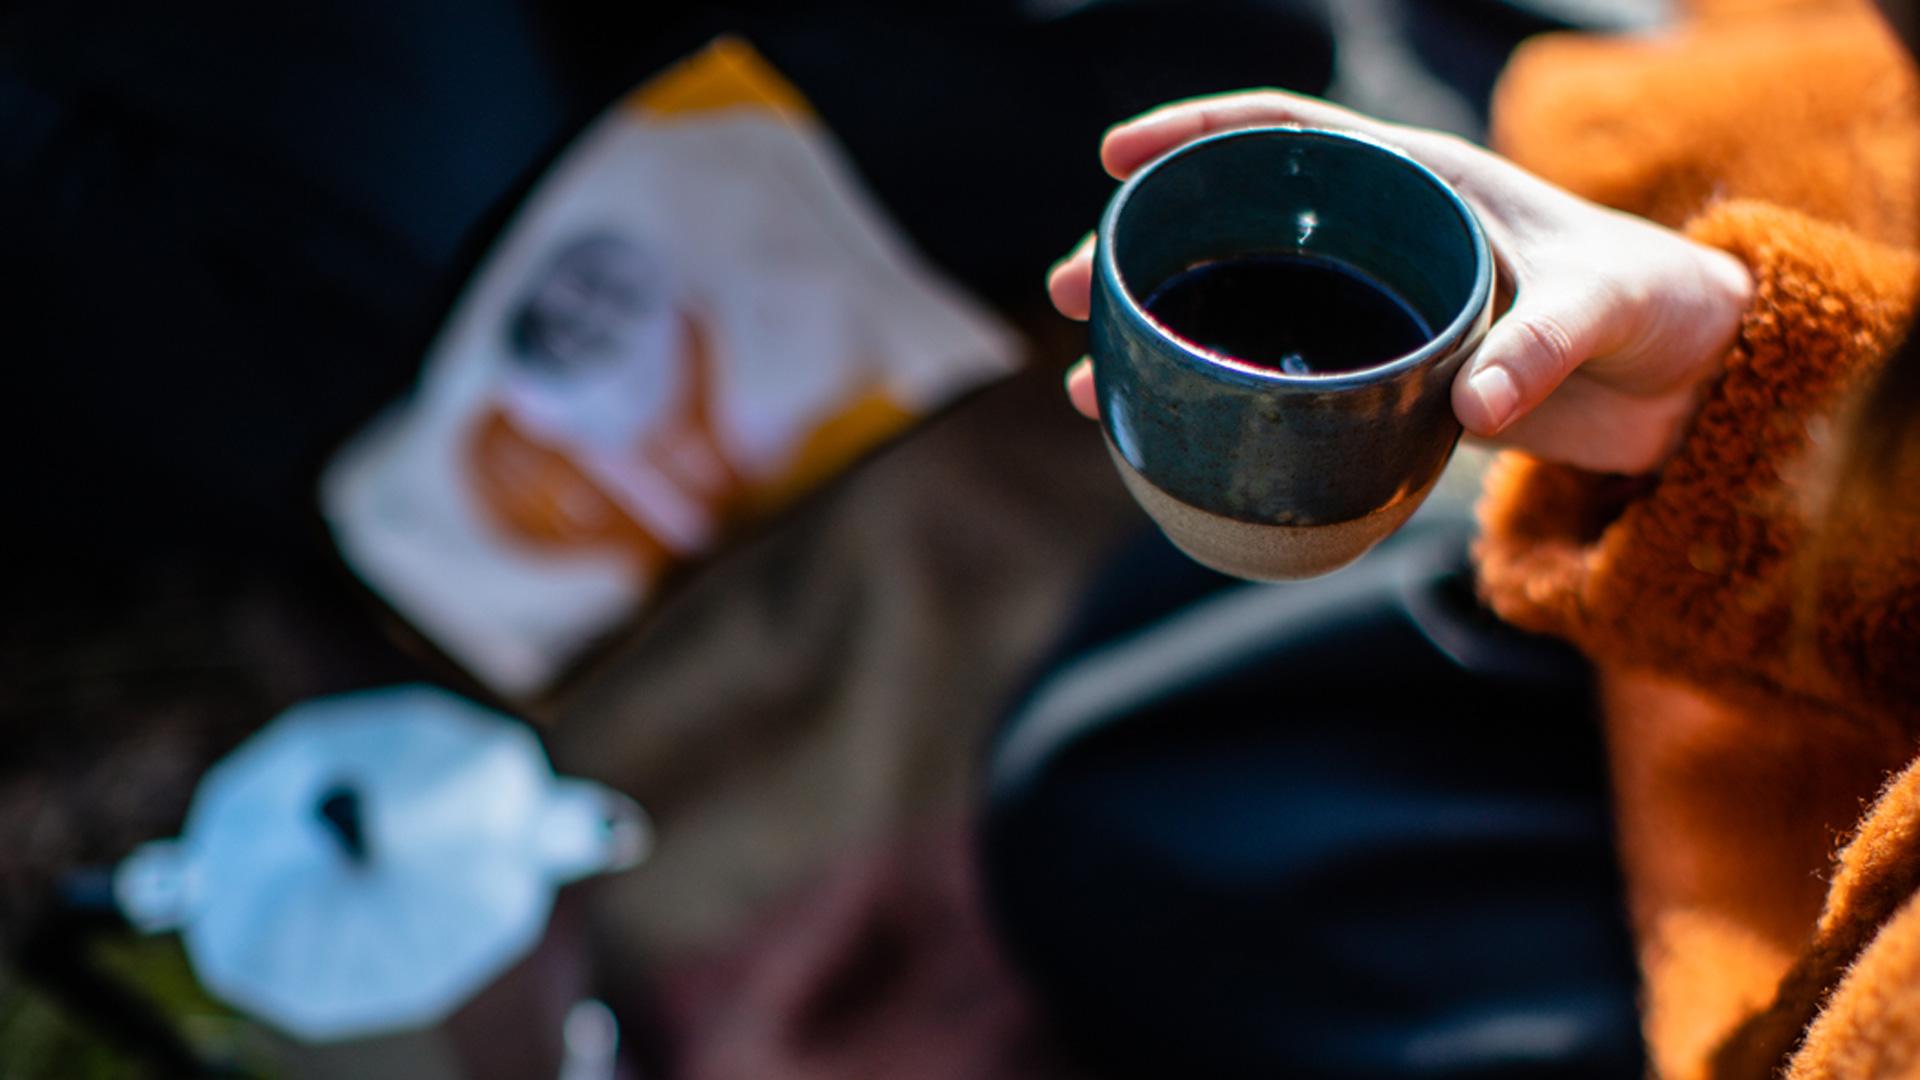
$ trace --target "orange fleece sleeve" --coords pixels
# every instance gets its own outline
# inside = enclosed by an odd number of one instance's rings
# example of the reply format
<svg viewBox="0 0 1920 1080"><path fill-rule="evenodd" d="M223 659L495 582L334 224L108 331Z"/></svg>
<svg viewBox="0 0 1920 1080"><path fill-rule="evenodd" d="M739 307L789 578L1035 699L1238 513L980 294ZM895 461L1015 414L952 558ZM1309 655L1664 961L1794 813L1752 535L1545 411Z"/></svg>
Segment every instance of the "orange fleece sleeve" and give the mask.
<svg viewBox="0 0 1920 1080"><path fill-rule="evenodd" d="M1676 227L1718 201L1749 199L1768 202L1849 228L1867 238L1908 246L1920 232L1920 127L1920 84L1910 58L1868 3L1790 4L1717 20L1698 20L1645 37L1548 34L1523 43L1502 75L1494 102L1491 143L1514 162L1584 197Z"/></svg>
<svg viewBox="0 0 1920 1080"><path fill-rule="evenodd" d="M1714 207L1687 225L1687 235L1735 254L1754 272L1757 295L1719 377L1709 386L1679 450L1658 475L1642 480L1597 476L1507 453L1495 461L1480 508L1483 535L1478 550L1483 595L1501 616L1523 627L1570 638L1599 663L1653 669L1705 687L1840 700L1859 697L1859 679L1877 677L1845 652L1847 640L1873 640L1881 650L1902 640L1885 634L1887 616L1907 619L1905 643L1920 647L1911 609L1920 590L1920 532L1908 508L1889 507L1846 556L1840 583L1859 592L1836 612L1816 586L1834 575L1816 571L1814 600L1798 557L1822 511L1819 477L1832 448L1831 424L1852 389L1880 363L1905 328L1917 279L1915 256L1777 206L1736 201ZM1876 620L1870 631L1853 635L1835 619Z"/></svg>

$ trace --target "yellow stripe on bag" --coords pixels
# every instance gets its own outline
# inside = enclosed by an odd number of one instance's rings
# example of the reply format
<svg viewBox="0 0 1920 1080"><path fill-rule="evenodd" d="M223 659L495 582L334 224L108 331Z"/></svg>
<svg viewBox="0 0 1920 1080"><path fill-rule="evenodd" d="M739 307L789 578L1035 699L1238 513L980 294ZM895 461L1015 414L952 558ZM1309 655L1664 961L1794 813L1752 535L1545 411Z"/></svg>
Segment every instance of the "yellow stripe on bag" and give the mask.
<svg viewBox="0 0 1920 1080"><path fill-rule="evenodd" d="M919 415L900 406L883 391L876 389L867 391L814 430L800 446L783 474L753 487L748 496L754 511L763 513L783 509L849 467L884 441L901 433L919 419Z"/></svg>
<svg viewBox="0 0 1920 1080"><path fill-rule="evenodd" d="M697 113L744 107L762 108L793 122L811 122L817 117L809 102L749 45L741 39L722 36L697 53L665 70L628 95L621 104L653 117L667 116L682 117Z"/></svg>

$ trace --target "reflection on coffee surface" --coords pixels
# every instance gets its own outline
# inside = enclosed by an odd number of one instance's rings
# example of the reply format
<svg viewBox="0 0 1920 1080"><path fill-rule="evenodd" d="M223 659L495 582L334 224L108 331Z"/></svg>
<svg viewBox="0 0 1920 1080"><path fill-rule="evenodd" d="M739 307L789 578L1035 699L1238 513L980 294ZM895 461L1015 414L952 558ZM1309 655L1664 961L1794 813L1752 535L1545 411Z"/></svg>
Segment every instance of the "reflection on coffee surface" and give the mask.
<svg viewBox="0 0 1920 1080"><path fill-rule="evenodd" d="M1247 364L1291 375L1322 375L1365 369L1413 352L1433 338L1432 330L1411 307L1383 285L1342 264L1308 255L1262 255L1201 263L1169 279L1148 297L1143 307L1166 329L1196 346Z"/></svg>

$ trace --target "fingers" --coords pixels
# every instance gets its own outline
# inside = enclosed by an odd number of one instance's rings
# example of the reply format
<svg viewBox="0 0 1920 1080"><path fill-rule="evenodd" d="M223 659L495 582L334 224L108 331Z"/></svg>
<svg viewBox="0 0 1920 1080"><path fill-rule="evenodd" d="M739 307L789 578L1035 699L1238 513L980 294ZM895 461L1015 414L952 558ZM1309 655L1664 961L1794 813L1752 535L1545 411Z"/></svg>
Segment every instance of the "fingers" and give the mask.
<svg viewBox="0 0 1920 1080"><path fill-rule="evenodd" d="M1457 416L1468 431L1481 436L1496 436L1537 407L1583 362L1608 348L1607 313L1613 309L1603 298L1565 293L1531 300L1523 293L1512 308L1494 324L1476 355L1453 383L1453 404Z"/></svg>
<svg viewBox="0 0 1920 1080"><path fill-rule="evenodd" d="M1536 457L1599 473L1639 474L1655 468L1668 457L1677 444L1684 420L1694 406L1694 395L1683 388L1652 398L1626 393L1591 379L1576 376L1562 385L1546 402L1509 425L1496 441L1519 448Z"/></svg>
<svg viewBox="0 0 1920 1080"><path fill-rule="evenodd" d="M1089 420L1097 420L1099 416L1091 359L1084 356L1068 370L1065 380L1066 391L1073 407Z"/></svg>
<svg viewBox="0 0 1920 1080"><path fill-rule="evenodd" d="M1217 132L1262 125L1294 124L1345 129L1379 135L1389 126L1322 101L1282 91L1248 91L1193 99L1164 106L1112 128L1104 138L1101 154L1104 168L1117 179L1124 179L1146 163L1187 142Z"/></svg>
<svg viewBox="0 0 1920 1080"><path fill-rule="evenodd" d="M1048 274L1048 290L1053 304L1060 313L1069 318L1083 321L1089 317L1093 263L1094 235L1089 232L1066 258L1055 264Z"/></svg>

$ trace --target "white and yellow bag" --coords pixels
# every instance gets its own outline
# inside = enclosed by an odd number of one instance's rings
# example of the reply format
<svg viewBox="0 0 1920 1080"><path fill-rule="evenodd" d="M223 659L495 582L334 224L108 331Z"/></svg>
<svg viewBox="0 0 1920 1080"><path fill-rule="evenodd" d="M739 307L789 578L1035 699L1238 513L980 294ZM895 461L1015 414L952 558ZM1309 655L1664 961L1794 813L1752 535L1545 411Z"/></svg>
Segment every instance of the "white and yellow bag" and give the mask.
<svg viewBox="0 0 1920 1080"><path fill-rule="evenodd" d="M1018 362L1014 336L917 258L862 190L804 98L742 42L724 38L630 93L588 127L536 184L464 290L428 354L419 388L338 454L322 479L322 507L348 564L447 653L503 694L536 694L593 641L637 612L670 570L709 551L735 530L778 511L917 419Z"/></svg>

